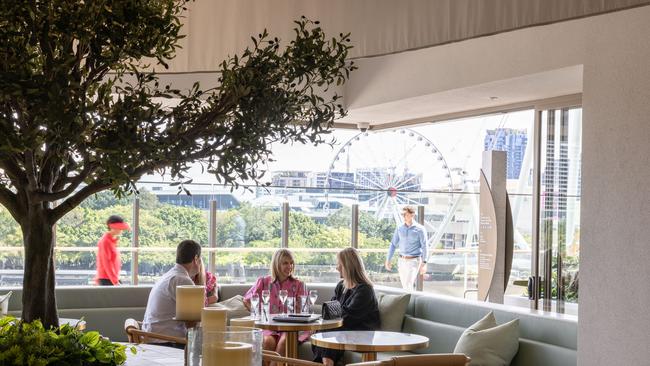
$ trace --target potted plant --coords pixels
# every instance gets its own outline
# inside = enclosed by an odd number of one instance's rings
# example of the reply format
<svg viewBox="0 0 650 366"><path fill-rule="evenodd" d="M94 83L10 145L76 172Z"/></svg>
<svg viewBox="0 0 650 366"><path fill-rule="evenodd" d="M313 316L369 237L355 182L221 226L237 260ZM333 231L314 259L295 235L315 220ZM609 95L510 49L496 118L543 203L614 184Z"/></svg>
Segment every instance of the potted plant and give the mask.
<svg viewBox="0 0 650 366"><path fill-rule="evenodd" d="M32 366L51 365L77 365L81 366L102 365L122 365L126 360L126 345L114 343L103 337L97 331L81 332L66 324L59 327L47 329L37 320L30 323L9 316L0 319L0 365L28 365ZM135 353L135 348L130 346L130 351Z"/></svg>

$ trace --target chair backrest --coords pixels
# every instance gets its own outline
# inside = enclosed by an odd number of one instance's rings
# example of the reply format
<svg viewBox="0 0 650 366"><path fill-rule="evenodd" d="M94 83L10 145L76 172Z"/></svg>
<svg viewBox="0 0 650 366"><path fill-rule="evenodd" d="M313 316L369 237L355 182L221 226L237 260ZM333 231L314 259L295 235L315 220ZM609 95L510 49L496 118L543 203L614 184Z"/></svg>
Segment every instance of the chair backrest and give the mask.
<svg viewBox="0 0 650 366"><path fill-rule="evenodd" d="M128 340L129 343L141 343L139 337L135 337L132 331L133 330L140 330L140 323L134 319L130 318L125 320L124 327Z"/></svg>
<svg viewBox="0 0 650 366"><path fill-rule="evenodd" d="M464 366L468 365L471 359L463 354L423 354L421 355L398 356L392 357L393 366Z"/></svg>
<svg viewBox="0 0 650 366"><path fill-rule="evenodd" d="M157 333L142 331L140 326L140 322L134 319L130 318L125 320L124 327L129 342L137 344L144 343L150 343L150 340L154 339L166 342L171 342L179 344L187 344L187 339Z"/></svg>
<svg viewBox="0 0 650 366"><path fill-rule="evenodd" d="M389 359L378 361L359 363L348 365L349 366L464 366L469 365L471 359L463 354L422 354L420 355L395 356Z"/></svg>
<svg viewBox="0 0 650 366"><path fill-rule="evenodd" d="M267 350L263 350L262 355L263 361L268 362L274 362L277 364L281 364L297 366L322 366L322 364L310 361L298 359L291 358L280 356L280 354L276 352Z"/></svg>

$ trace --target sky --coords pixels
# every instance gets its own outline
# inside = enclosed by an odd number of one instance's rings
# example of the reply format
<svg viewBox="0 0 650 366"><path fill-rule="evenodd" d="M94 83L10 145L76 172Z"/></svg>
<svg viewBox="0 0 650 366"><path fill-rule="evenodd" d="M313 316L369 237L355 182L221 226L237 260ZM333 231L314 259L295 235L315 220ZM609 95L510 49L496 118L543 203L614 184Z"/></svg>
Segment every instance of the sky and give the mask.
<svg viewBox="0 0 650 366"><path fill-rule="evenodd" d="M269 172L288 170L327 172L331 165L337 171L344 171L348 168L398 166L400 170L406 168L410 171L424 174L423 188L437 189L446 181L444 163L450 168L460 168L468 173L470 177L477 177L481 164L481 154L484 149L483 142L487 130L497 128L512 128L532 131L534 114L532 110L516 112L508 113L414 126L403 134L398 130L387 130L362 134L356 130L335 130L331 135L337 140L333 147L325 144L317 146L294 143L272 145L273 161L266 162L265 167ZM208 174L202 173L200 166L194 166L189 175L196 182L213 183L214 179ZM161 181L161 176L150 176L143 179ZM266 179L270 179L273 174L267 174ZM346 151L338 153L343 146ZM434 149L440 153L433 153Z"/></svg>

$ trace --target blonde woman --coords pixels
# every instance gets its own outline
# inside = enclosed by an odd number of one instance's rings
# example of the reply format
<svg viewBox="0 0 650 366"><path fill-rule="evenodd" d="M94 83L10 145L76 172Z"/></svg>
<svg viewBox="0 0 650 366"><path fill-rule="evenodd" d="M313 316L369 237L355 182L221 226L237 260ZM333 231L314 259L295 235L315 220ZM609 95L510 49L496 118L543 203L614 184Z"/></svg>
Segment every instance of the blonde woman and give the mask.
<svg viewBox="0 0 650 366"><path fill-rule="evenodd" d="M244 303L250 311L250 300L253 294L258 294L261 300L263 290L270 290L270 296L269 304L271 313L280 313L282 308L279 298L279 294L280 290L287 290L289 299L305 294L305 287L303 282L296 279L293 275L295 267L294 257L290 251L286 249L279 249L274 255L271 264L270 275L258 278L255 284L244 296ZM282 355L285 355L285 341L286 335L282 332L263 330L264 335L263 348L267 350L275 351ZM302 332L299 336L299 342L305 342L310 336L308 332Z"/></svg>
<svg viewBox="0 0 650 366"><path fill-rule="evenodd" d="M336 300L341 303L342 311L343 326L335 330L377 330L380 326L379 310L372 283L367 275L361 258L356 249L352 248L347 248L337 253L337 269L342 279L335 288L335 296L330 300ZM327 366L332 366L343 356L343 351L328 349L312 346L314 361L321 362Z"/></svg>

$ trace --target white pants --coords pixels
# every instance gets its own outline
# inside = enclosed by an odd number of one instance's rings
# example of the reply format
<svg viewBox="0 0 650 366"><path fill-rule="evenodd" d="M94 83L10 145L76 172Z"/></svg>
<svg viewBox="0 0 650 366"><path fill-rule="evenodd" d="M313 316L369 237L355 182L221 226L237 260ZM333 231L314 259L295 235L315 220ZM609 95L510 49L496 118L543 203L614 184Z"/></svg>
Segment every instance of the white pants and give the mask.
<svg viewBox="0 0 650 366"><path fill-rule="evenodd" d="M403 289L411 291L414 290L414 286L419 272L420 262L419 258L414 258L410 259L399 257L398 262L398 270L402 287Z"/></svg>

